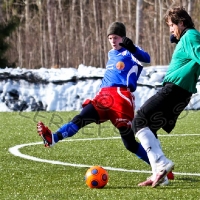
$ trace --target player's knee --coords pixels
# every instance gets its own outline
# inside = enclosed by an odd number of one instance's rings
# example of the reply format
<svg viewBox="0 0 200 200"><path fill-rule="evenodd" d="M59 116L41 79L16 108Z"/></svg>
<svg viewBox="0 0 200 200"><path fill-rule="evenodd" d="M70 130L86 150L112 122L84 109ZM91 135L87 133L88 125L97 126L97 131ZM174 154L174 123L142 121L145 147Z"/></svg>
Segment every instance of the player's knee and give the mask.
<svg viewBox="0 0 200 200"><path fill-rule="evenodd" d="M118 129L120 133L121 137L125 137L131 133L129 132L133 131L129 128L131 127L122 126L118 128Z"/></svg>
<svg viewBox="0 0 200 200"><path fill-rule="evenodd" d="M119 127L121 128L117 128L119 129L122 140L126 149L133 153L136 153L138 148L138 143L135 138L133 131L128 127Z"/></svg>
<svg viewBox="0 0 200 200"><path fill-rule="evenodd" d="M132 122L132 129L135 135L140 129L139 126L138 128L136 124L138 123L136 123L137 119L135 117Z"/></svg>
<svg viewBox="0 0 200 200"><path fill-rule="evenodd" d="M82 128L87 125L93 123L98 123L99 121L99 117L98 112L97 112L92 104L88 104L88 105L84 107L80 114L76 115L72 120L72 122L78 126L80 130L81 127Z"/></svg>
<svg viewBox="0 0 200 200"><path fill-rule="evenodd" d="M141 130L143 128L147 127L148 126L148 122L146 118L139 112L135 115L135 117L132 122L132 129L135 135L139 130Z"/></svg>
<svg viewBox="0 0 200 200"><path fill-rule="evenodd" d="M132 142L131 144L129 143L124 144L124 146L125 146L127 150L135 154L137 152L139 143L138 144L135 140L134 145Z"/></svg>
<svg viewBox="0 0 200 200"><path fill-rule="evenodd" d="M83 119L81 115L76 115L72 120L71 122L75 124L79 127L79 130L83 125Z"/></svg>

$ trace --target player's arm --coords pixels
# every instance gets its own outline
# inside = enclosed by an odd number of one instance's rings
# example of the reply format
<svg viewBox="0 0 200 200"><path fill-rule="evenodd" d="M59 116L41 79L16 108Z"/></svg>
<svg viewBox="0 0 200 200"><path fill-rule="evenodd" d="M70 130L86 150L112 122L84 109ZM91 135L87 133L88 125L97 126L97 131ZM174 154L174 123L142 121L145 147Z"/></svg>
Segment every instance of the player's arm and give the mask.
<svg viewBox="0 0 200 200"><path fill-rule="evenodd" d="M185 48L187 48L188 57L189 57L193 60L199 64L200 64L200 42L199 44L200 38L200 34L194 33L196 34L188 35L189 36L182 38L185 40L183 40Z"/></svg>
<svg viewBox="0 0 200 200"><path fill-rule="evenodd" d="M134 63L136 64L132 67L127 76L127 87L130 88L131 92L134 92L136 89L137 85L137 81L140 75L143 68L141 65Z"/></svg>
<svg viewBox="0 0 200 200"><path fill-rule="evenodd" d="M137 46L134 45L132 41L132 40L127 37L123 37L122 43L118 44L121 46L125 48L132 54L133 54L134 57L141 62L149 64L150 62L150 55L141 48Z"/></svg>

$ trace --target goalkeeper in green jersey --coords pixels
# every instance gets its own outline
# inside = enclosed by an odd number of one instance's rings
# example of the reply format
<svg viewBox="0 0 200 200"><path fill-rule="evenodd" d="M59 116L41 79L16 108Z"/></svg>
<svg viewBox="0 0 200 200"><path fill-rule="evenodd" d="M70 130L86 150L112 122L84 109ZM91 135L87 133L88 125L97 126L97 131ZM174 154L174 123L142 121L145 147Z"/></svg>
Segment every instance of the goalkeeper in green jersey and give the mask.
<svg viewBox="0 0 200 200"><path fill-rule="evenodd" d="M164 130L169 134L175 126L178 117L188 104L193 94L197 92L196 86L200 73L200 32L195 29L192 19L183 7L176 7L169 10L168 11L165 17L166 22L172 35L171 39L177 43L169 65L169 67L163 81L163 85L162 89L144 103L138 111L134 119L132 128L146 151L151 165L153 176L145 181L139 184L139 186L149 186L156 187L174 167L174 163L172 161L165 157L156 134L158 130L162 128Z"/></svg>

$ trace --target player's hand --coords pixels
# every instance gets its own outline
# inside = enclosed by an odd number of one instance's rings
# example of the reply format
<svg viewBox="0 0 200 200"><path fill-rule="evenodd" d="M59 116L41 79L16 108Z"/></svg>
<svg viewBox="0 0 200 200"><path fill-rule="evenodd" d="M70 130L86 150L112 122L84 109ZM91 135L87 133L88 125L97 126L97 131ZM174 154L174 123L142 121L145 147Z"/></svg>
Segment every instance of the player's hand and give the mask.
<svg viewBox="0 0 200 200"><path fill-rule="evenodd" d="M123 43L119 43L119 45L125 48L132 53L135 53L136 49L135 45L133 44L132 40L127 37L123 37L122 42Z"/></svg>
<svg viewBox="0 0 200 200"><path fill-rule="evenodd" d="M172 34L170 37L170 42L172 43L176 43L176 44L180 41L178 40L177 40L175 36Z"/></svg>

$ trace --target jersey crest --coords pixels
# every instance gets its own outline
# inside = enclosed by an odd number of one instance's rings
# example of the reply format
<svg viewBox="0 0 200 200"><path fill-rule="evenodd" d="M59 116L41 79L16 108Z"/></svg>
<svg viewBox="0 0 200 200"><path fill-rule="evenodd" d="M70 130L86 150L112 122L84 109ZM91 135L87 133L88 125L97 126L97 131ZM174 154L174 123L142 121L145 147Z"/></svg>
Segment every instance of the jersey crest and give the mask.
<svg viewBox="0 0 200 200"><path fill-rule="evenodd" d="M120 61L118 63L117 61L116 68L119 70L123 70L125 66L124 62Z"/></svg>

